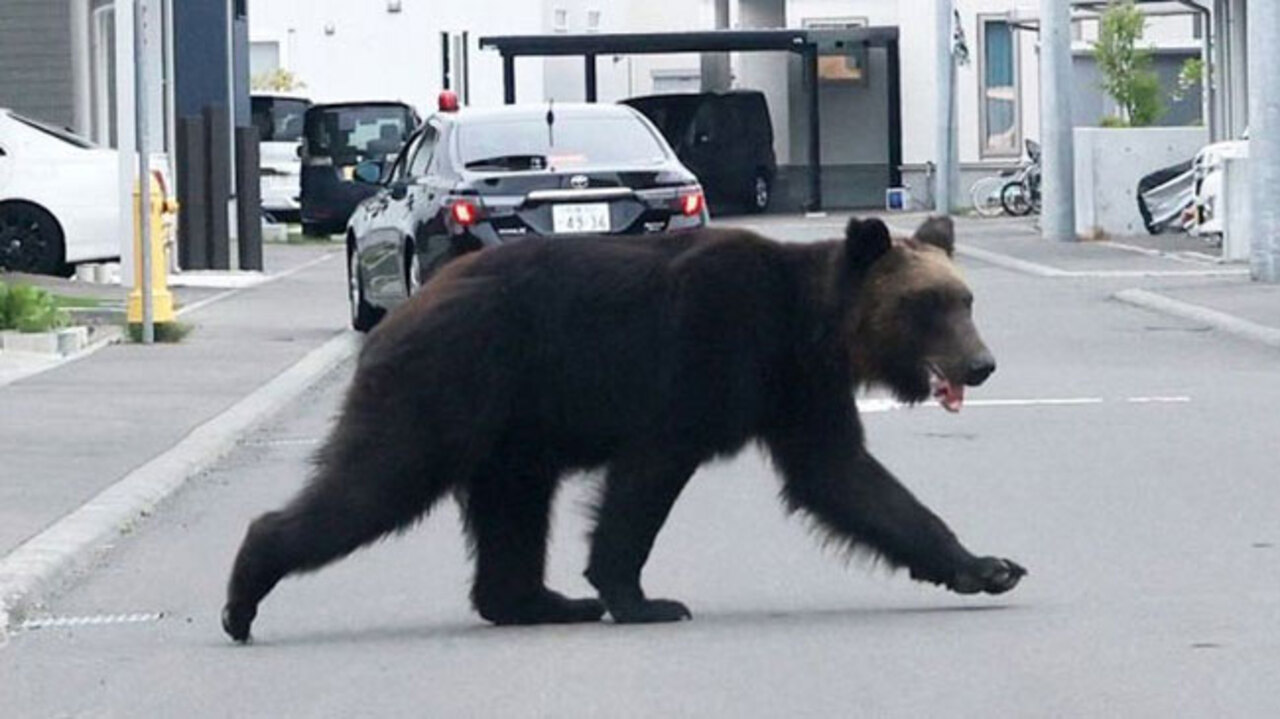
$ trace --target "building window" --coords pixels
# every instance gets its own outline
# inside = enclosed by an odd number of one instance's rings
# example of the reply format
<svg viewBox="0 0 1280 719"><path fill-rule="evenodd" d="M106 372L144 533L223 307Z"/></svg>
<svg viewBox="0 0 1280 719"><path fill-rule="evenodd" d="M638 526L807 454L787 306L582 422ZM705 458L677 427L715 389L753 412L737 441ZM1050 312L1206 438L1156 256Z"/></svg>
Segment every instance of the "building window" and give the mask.
<svg viewBox="0 0 1280 719"><path fill-rule="evenodd" d="M601 10L588 10L586 14L586 31L589 33L597 33L600 31L601 21Z"/></svg>
<svg viewBox="0 0 1280 719"><path fill-rule="evenodd" d="M568 33L568 10L563 8L557 8L553 10L552 31L556 33Z"/></svg>
<svg viewBox="0 0 1280 719"><path fill-rule="evenodd" d="M984 157L1020 156L1021 151L1021 112L1018 86L1019 74L1017 43L1013 29L1007 20L988 17L979 17L981 55L979 71L980 101L980 154Z"/></svg>

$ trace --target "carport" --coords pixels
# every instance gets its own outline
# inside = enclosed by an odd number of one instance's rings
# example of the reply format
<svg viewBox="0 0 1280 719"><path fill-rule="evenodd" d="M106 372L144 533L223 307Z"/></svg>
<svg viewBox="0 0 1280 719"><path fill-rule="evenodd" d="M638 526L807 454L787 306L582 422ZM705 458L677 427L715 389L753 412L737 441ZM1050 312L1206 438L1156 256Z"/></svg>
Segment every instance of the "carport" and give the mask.
<svg viewBox="0 0 1280 719"><path fill-rule="evenodd" d="M581 56L584 61L585 97L588 102L597 101L597 60L599 56L651 54L753 52L790 52L801 57L803 82L807 101L807 153L809 170L806 208L813 212L822 208L822 172L820 96L818 67L820 56L849 55L864 48L883 47L887 55L888 173L890 187L901 186L902 143L900 69L897 27L863 27L832 30L780 29L772 30L725 30L671 33L636 33L516 36L483 37L479 47L499 50L503 60L504 99L509 105L515 102L515 59L521 57Z"/></svg>

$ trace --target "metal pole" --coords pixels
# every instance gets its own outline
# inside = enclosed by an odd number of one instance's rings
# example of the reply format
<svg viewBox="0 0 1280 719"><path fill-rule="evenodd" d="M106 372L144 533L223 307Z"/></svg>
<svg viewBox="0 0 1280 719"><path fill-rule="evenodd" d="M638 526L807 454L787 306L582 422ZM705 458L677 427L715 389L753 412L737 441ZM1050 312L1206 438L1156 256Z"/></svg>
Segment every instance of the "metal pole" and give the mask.
<svg viewBox="0 0 1280 719"><path fill-rule="evenodd" d="M509 105L515 103L516 95L515 56L505 51L502 56L503 68L504 103Z"/></svg>
<svg viewBox="0 0 1280 719"><path fill-rule="evenodd" d="M1280 193L1280 90L1270 75L1280 63L1280 43L1275 42L1280 29L1280 2L1255 2L1248 5L1247 33L1249 76L1251 80L1248 89L1249 145L1249 183L1251 190L1251 273L1255 281L1280 284L1280 209L1274 200Z"/></svg>
<svg viewBox="0 0 1280 719"><path fill-rule="evenodd" d="M585 72L585 99L587 103L596 103L598 99L597 58L596 54L587 54L584 56Z"/></svg>
<svg viewBox="0 0 1280 719"><path fill-rule="evenodd" d="M820 212L823 206L822 187L822 175L820 105L820 92L818 70L818 48L814 43L805 44L802 55L803 69L807 94L808 149L809 175L809 199L805 209L810 212Z"/></svg>
<svg viewBox="0 0 1280 719"><path fill-rule="evenodd" d="M935 211L941 214L950 214L954 206L952 180L954 175L952 145L955 132L952 124L953 84L953 64L952 44L953 0L935 0L935 46L936 52L935 79L938 89L937 98L936 126Z"/></svg>
<svg viewBox="0 0 1280 719"><path fill-rule="evenodd" d="M134 9L135 123L138 164L140 202L135 230L140 238L139 259L141 273L142 323L142 343L148 345L154 343L154 311L152 293L152 266L150 226L151 202L150 172L149 111L147 77L147 0L136 0Z"/></svg>
<svg viewBox="0 0 1280 719"><path fill-rule="evenodd" d="M1059 241L1076 241L1074 182L1074 160L1071 101L1072 83L1072 65L1070 27L1070 3L1059 0L1040 0L1040 44L1041 126L1042 152L1042 206L1041 229L1043 239Z"/></svg>

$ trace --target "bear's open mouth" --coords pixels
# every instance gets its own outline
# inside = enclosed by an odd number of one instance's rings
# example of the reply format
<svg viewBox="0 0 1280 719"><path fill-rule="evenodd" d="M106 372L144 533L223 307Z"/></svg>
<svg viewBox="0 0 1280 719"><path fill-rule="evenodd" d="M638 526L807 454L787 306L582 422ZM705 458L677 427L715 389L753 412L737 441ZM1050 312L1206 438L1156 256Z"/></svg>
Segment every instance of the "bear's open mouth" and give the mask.
<svg viewBox="0 0 1280 719"><path fill-rule="evenodd" d="M936 364L929 362L928 366L932 396L949 412L959 412L964 400L965 388L963 384L951 382Z"/></svg>

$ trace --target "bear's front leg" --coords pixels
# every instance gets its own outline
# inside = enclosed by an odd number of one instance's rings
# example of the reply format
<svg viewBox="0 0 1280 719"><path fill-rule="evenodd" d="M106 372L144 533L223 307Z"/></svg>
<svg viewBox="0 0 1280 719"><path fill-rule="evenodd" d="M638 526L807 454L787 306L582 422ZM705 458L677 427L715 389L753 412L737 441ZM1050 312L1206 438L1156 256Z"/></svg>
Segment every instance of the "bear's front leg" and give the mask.
<svg viewBox="0 0 1280 719"><path fill-rule="evenodd" d="M690 619L692 615L685 605L675 600L647 598L641 586L640 576L657 534L679 494L699 464L696 459L671 457L669 448L650 446L611 463L608 471L602 500L597 512L597 524L592 534L592 546L585 576L597 590L609 614L617 623L640 623L669 622Z"/></svg>
<svg viewBox="0 0 1280 719"><path fill-rule="evenodd" d="M773 456L784 476L784 496L793 510L803 510L813 516L824 528L851 543L865 546L878 552L893 565L909 568L911 578L943 585L960 594L980 593L1000 594L1014 588L1027 570L1009 559L973 556L958 540L948 526L899 483L887 469L865 451L857 425L847 422L843 428L827 425L820 430L792 432L768 441Z"/></svg>

